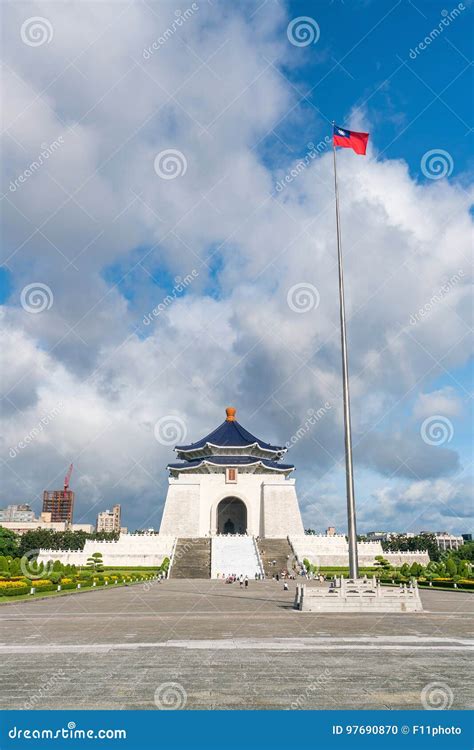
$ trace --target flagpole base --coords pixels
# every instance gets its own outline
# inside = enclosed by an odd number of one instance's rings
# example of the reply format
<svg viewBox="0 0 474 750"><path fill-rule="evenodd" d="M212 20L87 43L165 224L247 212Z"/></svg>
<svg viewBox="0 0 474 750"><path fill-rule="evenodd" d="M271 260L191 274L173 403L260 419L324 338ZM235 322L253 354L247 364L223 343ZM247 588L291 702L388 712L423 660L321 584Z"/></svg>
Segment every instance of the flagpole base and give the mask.
<svg viewBox="0 0 474 750"><path fill-rule="evenodd" d="M305 584L297 586L294 608L302 612L331 613L405 613L422 612L423 608L416 582L400 585L400 587L382 587L375 577L371 578L345 579L341 577L332 582L330 587L312 586Z"/></svg>

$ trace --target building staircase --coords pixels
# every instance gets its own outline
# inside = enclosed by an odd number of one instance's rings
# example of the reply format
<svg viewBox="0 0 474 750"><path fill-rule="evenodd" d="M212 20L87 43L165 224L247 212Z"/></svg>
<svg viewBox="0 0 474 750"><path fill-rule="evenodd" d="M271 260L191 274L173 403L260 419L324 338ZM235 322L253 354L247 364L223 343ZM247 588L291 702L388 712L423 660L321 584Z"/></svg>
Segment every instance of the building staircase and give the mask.
<svg viewBox="0 0 474 750"><path fill-rule="evenodd" d="M247 577L254 580L256 575L262 575L263 571L260 563L254 538L252 536L240 535L220 535L212 538L211 553L211 578L223 577L234 574L238 576L242 575Z"/></svg>
<svg viewBox="0 0 474 750"><path fill-rule="evenodd" d="M284 572L291 573L295 570L296 559L293 553L291 546L286 538L279 539L275 538L258 538L258 546L264 569L265 578L271 578L275 575Z"/></svg>
<svg viewBox="0 0 474 750"><path fill-rule="evenodd" d="M262 538L255 540L252 536L222 535L223 536L197 538L181 537L177 539L169 574L169 579L204 579L215 578L231 574L247 576L254 579L256 573L261 574L263 569L264 577L269 578L284 571L291 573L295 568L296 559L288 539Z"/></svg>
<svg viewBox="0 0 474 750"><path fill-rule="evenodd" d="M211 542L210 538L178 538L175 549L169 574L169 578L194 579L210 579L211 550Z"/></svg>

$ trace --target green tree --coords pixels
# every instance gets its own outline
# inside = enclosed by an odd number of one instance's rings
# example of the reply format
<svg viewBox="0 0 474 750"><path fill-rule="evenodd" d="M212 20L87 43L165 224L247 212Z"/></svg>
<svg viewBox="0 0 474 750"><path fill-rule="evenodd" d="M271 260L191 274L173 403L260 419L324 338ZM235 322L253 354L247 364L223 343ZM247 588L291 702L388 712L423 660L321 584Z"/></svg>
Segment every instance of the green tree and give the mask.
<svg viewBox="0 0 474 750"><path fill-rule="evenodd" d="M103 572L104 568L103 564L102 553L98 552L94 552L88 559L86 565L89 569L95 572Z"/></svg>
<svg viewBox="0 0 474 750"><path fill-rule="evenodd" d="M18 558L14 558L11 563L10 566L10 573L13 577L14 576L20 575L22 571L21 572L20 559Z"/></svg>
<svg viewBox="0 0 474 750"><path fill-rule="evenodd" d="M457 564L454 558L453 557L449 557L446 562L446 575L451 578L455 576L457 573Z"/></svg>
<svg viewBox="0 0 474 750"><path fill-rule="evenodd" d="M461 560L458 566L458 570L457 571L460 576L464 578L468 576L470 573L470 566L469 562L465 560Z"/></svg>
<svg viewBox="0 0 474 750"><path fill-rule="evenodd" d="M99 541L118 541L120 534L119 532L111 532L101 531L99 532L94 532L93 534L89 535L92 540Z"/></svg>
<svg viewBox="0 0 474 750"><path fill-rule="evenodd" d="M408 537L405 535L400 534L383 543L382 541L382 547L385 552L395 552L402 551L413 552L419 550L427 551L430 559L436 561L440 559L440 551L433 534L420 534L413 537Z"/></svg>
<svg viewBox="0 0 474 750"><path fill-rule="evenodd" d="M410 568L410 575L416 577L422 574L424 570L423 566L419 563L415 562L413 562Z"/></svg>
<svg viewBox="0 0 474 750"><path fill-rule="evenodd" d="M468 541L463 544L458 550L453 550L451 554L453 557L473 563L474 563L474 541Z"/></svg>
<svg viewBox="0 0 474 750"><path fill-rule="evenodd" d="M409 563L405 563L401 566L400 573L403 577L408 577L410 574L410 566L407 564Z"/></svg>
<svg viewBox="0 0 474 750"><path fill-rule="evenodd" d="M9 529L4 528L0 526L0 555L5 556L9 556L16 557L19 552L19 545L18 543L20 538L18 534L15 533Z"/></svg>
<svg viewBox="0 0 474 750"><path fill-rule="evenodd" d="M27 532L21 536L19 546L19 556L22 557L34 550L45 549L55 549L54 544L55 532L49 529L38 528Z"/></svg>
<svg viewBox="0 0 474 750"><path fill-rule="evenodd" d="M379 555L375 557L375 565L383 571L387 571L390 570L391 566L390 562L380 555Z"/></svg>

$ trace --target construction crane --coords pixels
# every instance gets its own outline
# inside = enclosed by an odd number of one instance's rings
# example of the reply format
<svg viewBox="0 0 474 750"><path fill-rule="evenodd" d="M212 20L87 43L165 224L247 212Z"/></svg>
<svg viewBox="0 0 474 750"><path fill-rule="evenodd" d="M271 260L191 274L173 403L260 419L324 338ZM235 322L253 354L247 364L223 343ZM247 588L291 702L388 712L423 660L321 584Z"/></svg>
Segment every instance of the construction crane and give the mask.
<svg viewBox="0 0 474 750"><path fill-rule="evenodd" d="M65 492L69 490L69 484L73 468L73 464L71 464L65 477L64 482L64 490Z"/></svg>

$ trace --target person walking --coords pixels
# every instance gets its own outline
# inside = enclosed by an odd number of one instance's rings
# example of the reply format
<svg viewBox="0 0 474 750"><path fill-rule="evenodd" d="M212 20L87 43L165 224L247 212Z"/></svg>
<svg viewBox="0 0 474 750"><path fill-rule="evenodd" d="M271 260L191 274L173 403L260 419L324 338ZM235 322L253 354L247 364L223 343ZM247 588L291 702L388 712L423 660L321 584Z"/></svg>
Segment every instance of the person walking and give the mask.
<svg viewBox="0 0 474 750"><path fill-rule="evenodd" d="M243 575L241 573L239 579L240 588L242 588L244 581Z"/></svg>
<svg viewBox="0 0 474 750"><path fill-rule="evenodd" d="M246 574L244 582L246 590L248 588L249 580L248 581L248 577Z"/></svg>

